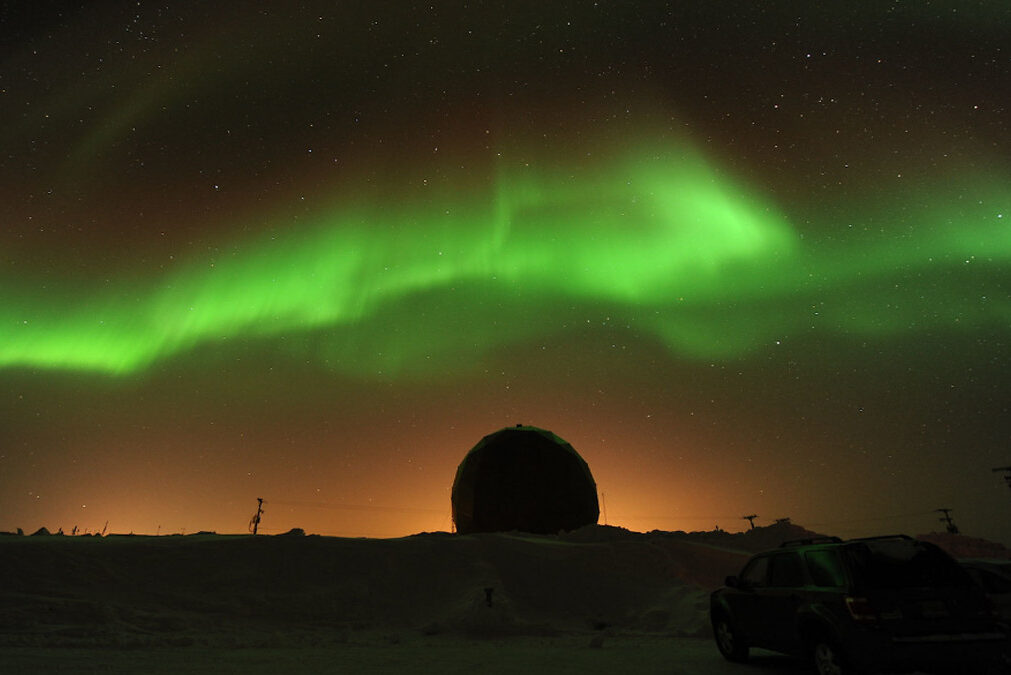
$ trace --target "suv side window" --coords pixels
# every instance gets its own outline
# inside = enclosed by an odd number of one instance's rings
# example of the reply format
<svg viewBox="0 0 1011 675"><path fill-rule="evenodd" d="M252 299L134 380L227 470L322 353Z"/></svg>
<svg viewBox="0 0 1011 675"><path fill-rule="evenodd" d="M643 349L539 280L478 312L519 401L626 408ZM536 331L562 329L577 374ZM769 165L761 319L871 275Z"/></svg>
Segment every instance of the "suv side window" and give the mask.
<svg viewBox="0 0 1011 675"><path fill-rule="evenodd" d="M804 553L808 571L815 586L838 588L846 585L846 576L841 561L835 551L829 550L814 550Z"/></svg>
<svg viewBox="0 0 1011 675"><path fill-rule="evenodd" d="M806 585L806 580L800 558L795 552L772 555L770 563L769 585L773 587L801 587Z"/></svg>
<svg viewBox="0 0 1011 675"><path fill-rule="evenodd" d="M744 584L750 587L762 587L766 586L767 575L769 556L763 556L752 560L744 569L741 574L740 579Z"/></svg>

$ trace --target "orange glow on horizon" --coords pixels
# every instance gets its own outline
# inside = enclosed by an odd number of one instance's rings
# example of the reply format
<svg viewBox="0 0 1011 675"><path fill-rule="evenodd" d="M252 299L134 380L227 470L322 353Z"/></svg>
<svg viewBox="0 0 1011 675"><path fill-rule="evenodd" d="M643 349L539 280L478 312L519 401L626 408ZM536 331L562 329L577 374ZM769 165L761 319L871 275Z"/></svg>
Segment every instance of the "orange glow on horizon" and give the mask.
<svg viewBox="0 0 1011 675"><path fill-rule="evenodd" d="M441 415L465 421L456 426L426 428L422 422L408 447L402 430L387 431L385 412L362 409L359 435L335 433L326 423L325 412L310 410L276 428L246 434L242 416L211 425L194 412L195 426L202 426L203 435L176 423L188 410L144 433L111 432L90 444L68 442L63 455L75 458L73 481L64 481L58 494L26 492L19 512L0 515L0 530L32 532L43 526L52 531L100 533L107 520L109 533L156 535L212 531L222 534L246 534L259 497L266 499L260 533L277 535L293 528L328 536L385 538L452 530L450 494L458 463L481 437L518 421L549 429L570 442L587 462L596 481L601 510L600 523L638 531L743 531L749 527L742 515L759 513L758 526L782 517L823 533L851 536L897 532L916 534L937 529L930 513L904 519L874 520L897 511L890 505L887 478L868 474L859 463L821 486L821 503L800 500L797 484L812 480L784 458L768 458L752 463L727 458L735 454L723 451L734 439L715 435L689 417L643 425L641 412L617 409L593 421L569 411L581 408L566 401L552 403L546 399L527 401L519 412L462 408ZM404 405L420 421L432 417L437 398L420 396ZM868 485L872 496L855 504L846 502L846 486L856 480ZM38 472L58 475L64 466L39 465ZM9 480L31 487L31 476L11 476ZM962 528L974 515L966 507L960 513ZM846 504L846 510L834 509L832 504ZM342 452L327 451L340 443Z"/></svg>

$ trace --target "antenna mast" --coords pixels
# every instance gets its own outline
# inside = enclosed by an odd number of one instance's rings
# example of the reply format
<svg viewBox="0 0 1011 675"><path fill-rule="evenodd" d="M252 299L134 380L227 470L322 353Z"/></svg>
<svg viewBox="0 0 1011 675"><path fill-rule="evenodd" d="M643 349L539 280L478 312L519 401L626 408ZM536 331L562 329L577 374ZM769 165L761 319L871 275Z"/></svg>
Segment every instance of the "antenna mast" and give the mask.
<svg viewBox="0 0 1011 675"><path fill-rule="evenodd" d="M1011 466L1007 466L1003 467L993 468L991 472L1004 472L1004 479L1009 488L1011 488Z"/></svg>
<svg viewBox="0 0 1011 675"><path fill-rule="evenodd" d="M946 523L946 529L949 534L959 534L959 529L953 522L950 515L952 509L948 508L939 508L934 511L945 514L938 520Z"/></svg>
<svg viewBox="0 0 1011 675"><path fill-rule="evenodd" d="M263 498L257 498L258 505L257 507L257 511L251 519L249 525L250 530L253 535L257 534L259 524L260 524L263 511L262 507L264 500Z"/></svg>

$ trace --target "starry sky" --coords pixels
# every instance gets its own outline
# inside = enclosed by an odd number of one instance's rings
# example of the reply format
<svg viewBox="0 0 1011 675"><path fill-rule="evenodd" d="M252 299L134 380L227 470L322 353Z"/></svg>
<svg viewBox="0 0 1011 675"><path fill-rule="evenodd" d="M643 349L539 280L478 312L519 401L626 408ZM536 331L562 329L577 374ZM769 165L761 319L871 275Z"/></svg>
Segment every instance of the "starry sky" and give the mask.
<svg viewBox="0 0 1011 675"><path fill-rule="evenodd" d="M638 530L740 529L782 518L840 536L939 530L937 508L949 508L963 532L1011 543L1011 493L993 468L1011 465L1011 128L1011 58L1006 41L1011 9L1000 1L795 3L410 1L327 3L2 3L0 17L0 528L137 532L245 532L259 496L266 499L261 531L383 537L451 528L450 492L457 465L481 436L518 422L551 429L587 460L602 497L601 521Z"/></svg>

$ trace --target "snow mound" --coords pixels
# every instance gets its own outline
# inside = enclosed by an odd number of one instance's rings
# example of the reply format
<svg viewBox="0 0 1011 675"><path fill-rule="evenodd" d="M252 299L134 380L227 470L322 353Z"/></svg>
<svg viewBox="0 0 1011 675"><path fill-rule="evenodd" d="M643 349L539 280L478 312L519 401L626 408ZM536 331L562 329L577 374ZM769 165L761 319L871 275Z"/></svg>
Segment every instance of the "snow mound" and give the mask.
<svg viewBox="0 0 1011 675"><path fill-rule="evenodd" d="M0 546L7 580L0 592L0 646L126 646L198 644L225 646L255 646L340 641L363 631L480 637L575 634L650 634L698 636L708 635L708 591L739 570L745 554L665 535L632 533L618 528L588 527L561 536L508 533L461 535L434 533L387 540L294 536L40 537L4 537Z"/></svg>
<svg viewBox="0 0 1011 675"><path fill-rule="evenodd" d="M276 536L220 535L209 533L186 536L0 536L0 554L5 582L0 588L0 647L144 647L201 645L212 647L298 647L353 642L364 639L394 642L425 637L487 639L523 636L534 639L584 635L592 643L619 636L708 637L708 593L732 574L737 574L751 553L774 548L784 541L819 535L788 522L742 532L634 532L618 527L589 526L556 536L514 532L463 535L435 532L394 539L347 539L304 534L297 530ZM962 558L1011 559L1011 552L999 544L965 536L934 533L919 536Z"/></svg>

